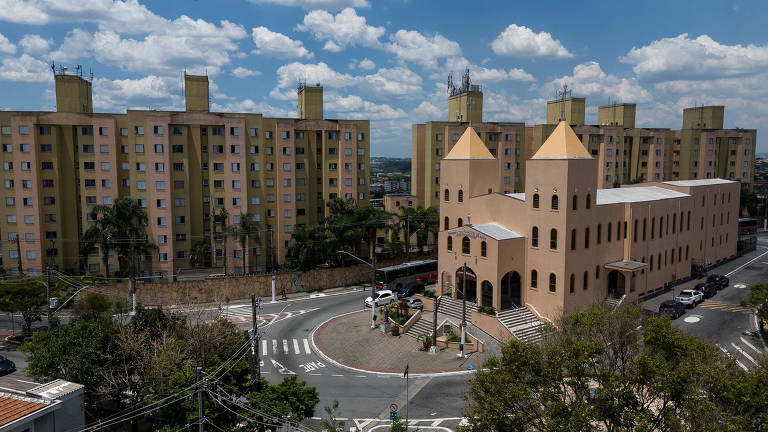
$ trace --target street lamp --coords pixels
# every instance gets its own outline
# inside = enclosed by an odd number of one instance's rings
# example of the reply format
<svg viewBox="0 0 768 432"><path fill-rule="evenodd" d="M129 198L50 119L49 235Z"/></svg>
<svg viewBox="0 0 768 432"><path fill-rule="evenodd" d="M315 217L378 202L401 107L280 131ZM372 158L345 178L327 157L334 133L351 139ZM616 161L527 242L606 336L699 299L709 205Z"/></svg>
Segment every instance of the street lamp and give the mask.
<svg viewBox="0 0 768 432"><path fill-rule="evenodd" d="M340 254L345 254L364 264L368 265L371 269L372 292L371 295L372 302L371 309L372 312L371 317L372 320L371 327L374 330L376 321L375 310L376 306L375 297L376 287L375 266L368 262L347 251L340 250L336 252ZM364 309L365 307L365 295L364 297ZM365 290L363 286L363 291L365 294Z"/></svg>

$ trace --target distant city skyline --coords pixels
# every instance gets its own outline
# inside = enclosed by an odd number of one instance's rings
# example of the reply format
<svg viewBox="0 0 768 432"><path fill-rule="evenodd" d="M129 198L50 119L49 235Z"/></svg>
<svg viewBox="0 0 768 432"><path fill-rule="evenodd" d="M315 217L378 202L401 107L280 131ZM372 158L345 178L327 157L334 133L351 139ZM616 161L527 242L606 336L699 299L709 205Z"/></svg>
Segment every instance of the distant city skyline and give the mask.
<svg viewBox="0 0 768 432"><path fill-rule="evenodd" d="M757 152L768 153L768 143L760 138L767 119L768 34L761 31L768 4L755 1L643 2L608 8L598 1L585 5L561 2L511 4L492 2L436 2L395 0L252 0L140 2L136 0L75 2L60 0L0 0L0 110L53 110L55 106L51 62L94 72L94 111L118 113L130 108L183 109L181 73L208 74L211 79L211 111L259 112L267 116L296 117L296 83L304 80L325 86L325 117L371 119L372 156L410 157L411 124L447 118L446 76L451 72L459 78L465 67L471 68L473 81L484 86L484 121L522 121L529 125L545 122L546 100L554 98L556 89L566 82L575 96L587 98L586 123L597 122L597 106L615 101L637 103L637 126L680 128L683 108L698 105L726 105L725 127L757 128Z"/></svg>

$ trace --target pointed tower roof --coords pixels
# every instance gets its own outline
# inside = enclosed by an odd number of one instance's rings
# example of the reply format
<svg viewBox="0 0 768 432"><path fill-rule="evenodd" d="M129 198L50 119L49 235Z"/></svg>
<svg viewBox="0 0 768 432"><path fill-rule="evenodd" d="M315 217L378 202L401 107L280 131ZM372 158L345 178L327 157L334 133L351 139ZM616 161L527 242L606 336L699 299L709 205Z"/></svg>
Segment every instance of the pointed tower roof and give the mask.
<svg viewBox="0 0 768 432"><path fill-rule="evenodd" d="M561 121L555 129L531 159L572 159L591 158L591 156L567 122Z"/></svg>
<svg viewBox="0 0 768 432"><path fill-rule="evenodd" d="M470 125L465 131L455 145L444 159L495 159L489 151L486 146L474 130Z"/></svg>

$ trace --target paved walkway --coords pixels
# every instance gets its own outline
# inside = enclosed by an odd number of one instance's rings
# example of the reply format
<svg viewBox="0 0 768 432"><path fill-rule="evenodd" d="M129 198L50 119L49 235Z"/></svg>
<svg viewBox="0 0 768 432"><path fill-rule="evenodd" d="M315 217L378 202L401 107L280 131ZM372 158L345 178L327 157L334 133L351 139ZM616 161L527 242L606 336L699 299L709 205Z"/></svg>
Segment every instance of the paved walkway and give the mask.
<svg viewBox="0 0 768 432"><path fill-rule="evenodd" d="M410 374L427 374L444 372L467 371L469 364L475 369L481 367L484 361L490 357L490 352L468 354L466 359L457 358L458 350L444 349L437 353L419 351L420 344L415 338L404 335L398 336L384 335L379 328L370 329L370 312L359 311L334 318L319 327L314 334L314 345L327 357L344 366L375 372L402 373L408 363Z"/></svg>

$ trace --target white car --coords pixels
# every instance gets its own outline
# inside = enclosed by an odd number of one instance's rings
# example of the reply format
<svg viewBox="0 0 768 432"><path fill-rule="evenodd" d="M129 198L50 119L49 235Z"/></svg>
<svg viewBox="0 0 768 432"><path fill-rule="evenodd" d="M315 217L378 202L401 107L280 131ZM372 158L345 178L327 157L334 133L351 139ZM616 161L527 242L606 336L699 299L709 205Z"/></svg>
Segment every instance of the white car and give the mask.
<svg viewBox="0 0 768 432"><path fill-rule="evenodd" d="M382 290L375 293L376 298L375 302L377 307L378 306L389 304L396 301L398 297L396 297L391 290ZM365 299L365 307L372 307L372 300L370 296Z"/></svg>
<svg viewBox="0 0 768 432"><path fill-rule="evenodd" d="M682 290L679 295L675 297L675 301L676 301L690 307L693 307L697 304L703 301L703 293L699 291L695 290Z"/></svg>

